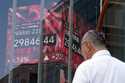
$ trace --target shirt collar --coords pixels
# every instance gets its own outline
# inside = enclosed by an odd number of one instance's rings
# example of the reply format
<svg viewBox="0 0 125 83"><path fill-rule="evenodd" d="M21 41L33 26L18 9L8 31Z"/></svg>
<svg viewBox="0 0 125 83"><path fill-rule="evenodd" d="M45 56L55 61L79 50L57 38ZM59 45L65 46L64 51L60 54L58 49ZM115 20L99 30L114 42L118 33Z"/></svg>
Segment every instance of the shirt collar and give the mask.
<svg viewBox="0 0 125 83"><path fill-rule="evenodd" d="M101 55L102 57L103 55L106 56L104 55L108 56L106 55L111 56L110 52L107 50L100 50L98 51L97 52L93 54L92 58L94 58Z"/></svg>

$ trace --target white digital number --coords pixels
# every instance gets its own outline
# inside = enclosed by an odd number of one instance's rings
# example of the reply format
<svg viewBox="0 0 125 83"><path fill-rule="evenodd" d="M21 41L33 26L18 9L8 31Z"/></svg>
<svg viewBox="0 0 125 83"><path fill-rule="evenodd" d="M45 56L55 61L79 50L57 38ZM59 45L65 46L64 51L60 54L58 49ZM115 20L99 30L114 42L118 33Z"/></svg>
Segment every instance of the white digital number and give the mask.
<svg viewBox="0 0 125 83"><path fill-rule="evenodd" d="M30 45L35 45L35 39L33 37L30 42Z"/></svg>
<svg viewBox="0 0 125 83"><path fill-rule="evenodd" d="M43 41L44 44L48 44L48 41L49 37L47 36L46 35Z"/></svg>
<svg viewBox="0 0 125 83"><path fill-rule="evenodd" d="M18 47L18 40L15 40L14 43L14 47Z"/></svg>
<svg viewBox="0 0 125 83"><path fill-rule="evenodd" d="M20 46L23 46L24 42L24 39L19 39L18 42Z"/></svg>
<svg viewBox="0 0 125 83"><path fill-rule="evenodd" d="M54 36L50 36L49 41L49 43L52 43L53 45L54 41Z"/></svg>
<svg viewBox="0 0 125 83"><path fill-rule="evenodd" d="M27 38L22 39L24 38L14 40L14 46L15 48L22 47L35 46L36 44L36 46L40 45L40 38L37 37L36 39L35 37L31 39Z"/></svg>
<svg viewBox="0 0 125 83"><path fill-rule="evenodd" d="M40 38L36 38L36 42L35 40L36 45L40 45Z"/></svg>
<svg viewBox="0 0 125 83"><path fill-rule="evenodd" d="M31 38L22 38L14 40L14 46L15 48L22 47L36 46L39 46L40 44L40 37L35 37ZM55 44L56 40L56 39L55 35L46 35L43 39L43 44Z"/></svg>
<svg viewBox="0 0 125 83"><path fill-rule="evenodd" d="M25 40L24 46L29 46L30 45L29 40L27 37Z"/></svg>
<svg viewBox="0 0 125 83"><path fill-rule="evenodd" d="M45 35L43 39L43 43L46 44L50 44L51 45L56 43L56 36L52 34L53 35Z"/></svg>

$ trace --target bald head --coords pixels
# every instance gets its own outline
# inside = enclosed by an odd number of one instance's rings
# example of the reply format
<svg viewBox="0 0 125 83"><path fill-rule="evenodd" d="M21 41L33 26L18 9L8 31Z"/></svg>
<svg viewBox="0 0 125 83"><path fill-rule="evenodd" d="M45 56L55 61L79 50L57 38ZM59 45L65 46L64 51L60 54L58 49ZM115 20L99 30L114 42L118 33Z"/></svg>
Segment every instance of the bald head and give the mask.
<svg viewBox="0 0 125 83"><path fill-rule="evenodd" d="M85 59L87 59L91 58L94 53L99 50L106 49L104 42L104 36L103 35L99 33L94 30L89 30L89 31L85 33L82 39L81 44L81 52Z"/></svg>
<svg viewBox="0 0 125 83"><path fill-rule="evenodd" d="M104 42L105 38L104 40L104 34L102 33L100 33L94 30L89 30L89 31L85 33L82 39L81 44L85 42L85 41L89 41L93 43L94 46L98 48L98 47L102 47L103 46L104 47L105 46Z"/></svg>

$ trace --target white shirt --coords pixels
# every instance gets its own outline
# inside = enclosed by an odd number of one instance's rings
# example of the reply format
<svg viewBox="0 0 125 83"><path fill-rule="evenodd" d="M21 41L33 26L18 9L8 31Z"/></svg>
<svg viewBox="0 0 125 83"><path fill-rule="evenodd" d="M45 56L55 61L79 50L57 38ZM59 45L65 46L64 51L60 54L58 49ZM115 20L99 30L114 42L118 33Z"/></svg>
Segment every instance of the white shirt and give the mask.
<svg viewBox="0 0 125 83"><path fill-rule="evenodd" d="M125 83L125 63L124 63L121 61L111 56L111 55L108 50L101 50L97 52L96 52L91 59L88 60L80 64L76 71L74 76L73 81L72 83Z"/></svg>

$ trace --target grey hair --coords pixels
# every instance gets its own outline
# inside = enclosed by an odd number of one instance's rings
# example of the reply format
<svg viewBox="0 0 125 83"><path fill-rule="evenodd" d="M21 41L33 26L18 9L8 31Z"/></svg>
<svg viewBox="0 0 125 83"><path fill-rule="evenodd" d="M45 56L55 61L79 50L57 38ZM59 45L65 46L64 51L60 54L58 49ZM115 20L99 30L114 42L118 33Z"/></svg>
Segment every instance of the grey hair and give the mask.
<svg viewBox="0 0 125 83"><path fill-rule="evenodd" d="M104 33L100 33L94 30L89 30L89 31L85 33L82 39L81 44L82 44L86 41L91 41L95 47L104 47L105 45L105 38Z"/></svg>

